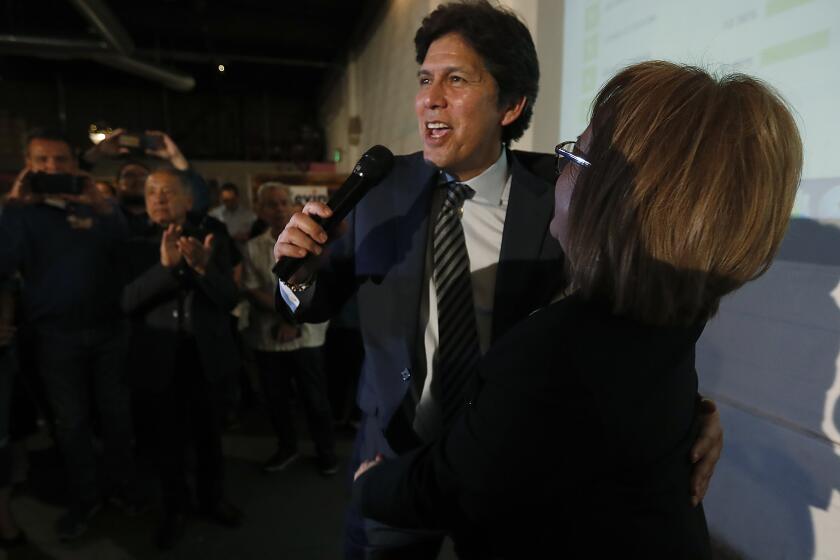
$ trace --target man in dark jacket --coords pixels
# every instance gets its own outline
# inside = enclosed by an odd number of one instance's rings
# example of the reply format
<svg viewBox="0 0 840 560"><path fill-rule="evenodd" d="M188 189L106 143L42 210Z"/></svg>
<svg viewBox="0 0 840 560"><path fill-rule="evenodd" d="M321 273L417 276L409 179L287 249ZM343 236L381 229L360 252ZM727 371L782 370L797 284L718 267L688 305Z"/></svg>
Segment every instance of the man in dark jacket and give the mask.
<svg viewBox="0 0 840 560"><path fill-rule="evenodd" d="M196 492L200 509L218 523L234 527L241 523L242 513L225 500L222 487L223 463L220 432L224 381L238 368L239 362L228 313L236 305L238 294L232 272L232 244L222 224L212 218L187 212L192 200L181 174L176 170L162 169L151 173L145 186L146 210L155 227L145 235L129 240L126 251L129 279L122 296L123 309L130 315L133 329L129 358L132 386L154 406L160 450L164 514L157 538L159 548L172 548L181 535L190 501L183 453L191 440L196 450Z"/></svg>
<svg viewBox="0 0 840 560"><path fill-rule="evenodd" d="M19 271L24 281L21 318L28 333L49 404L55 417L57 439L67 471L70 503L68 511L57 520L56 529L62 540L77 538L85 531L90 518L100 509L103 493L129 510L136 510L132 453L132 423L129 408L129 392L123 376L127 334L119 304L120 290L116 252L128 234L124 218L114 205L104 200L88 180L81 194L45 191L37 187L46 176L79 174L69 142L58 132L41 129L31 132L26 145L26 166L16 181L0 222L0 276ZM100 418L106 460L105 485L98 481L90 411L92 401Z"/></svg>

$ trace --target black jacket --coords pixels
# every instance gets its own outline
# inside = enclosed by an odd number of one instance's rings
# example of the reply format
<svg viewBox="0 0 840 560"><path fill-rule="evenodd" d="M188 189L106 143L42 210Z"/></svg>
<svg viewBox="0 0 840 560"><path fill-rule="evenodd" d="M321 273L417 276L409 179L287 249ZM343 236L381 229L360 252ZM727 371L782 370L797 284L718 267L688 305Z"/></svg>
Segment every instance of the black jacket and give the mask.
<svg viewBox="0 0 840 560"><path fill-rule="evenodd" d="M464 414L441 440L368 470L354 485L354 499L364 516L395 526L443 529L453 535L461 558L594 558L710 559L708 536L702 506L690 507L690 448L696 436L696 374L693 367L695 344L703 325L686 328L653 328L611 314L607 308L571 296L532 315L499 340L481 361L479 386Z"/></svg>
<svg viewBox="0 0 840 560"><path fill-rule="evenodd" d="M132 338L129 359L132 386L139 389L160 390L171 380L180 336L193 336L199 351L203 373L209 382L215 382L232 373L239 367L239 356L233 333L230 312L237 303L238 293L232 274L232 244L222 223L210 217L189 213L184 229L201 238L208 233L214 234L213 250L204 276L196 275L183 261L179 266L169 269L160 264L161 229L151 228L146 235L130 239L124 250L128 280L122 292L122 307L132 320Z"/></svg>

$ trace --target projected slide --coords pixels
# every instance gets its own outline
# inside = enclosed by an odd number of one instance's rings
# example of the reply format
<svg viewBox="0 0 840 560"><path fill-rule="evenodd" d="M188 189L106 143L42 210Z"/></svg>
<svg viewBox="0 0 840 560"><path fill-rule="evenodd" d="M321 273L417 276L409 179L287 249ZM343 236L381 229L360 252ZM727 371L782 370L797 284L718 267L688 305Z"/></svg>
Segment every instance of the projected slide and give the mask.
<svg viewBox="0 0 840 560"><path fill-rule="evenodd" d="M840 2L832 0L707 0L703 2L664 0L567 0L564 21L563 81L560 124L562 139L573 138L585 128L590 104L599 87L621 67L646 59L661 59L701 66L715 72L742 72L759 77L776 87L795 109L805 145L804 179L794 211L795 215L840 223Z"/></svg>

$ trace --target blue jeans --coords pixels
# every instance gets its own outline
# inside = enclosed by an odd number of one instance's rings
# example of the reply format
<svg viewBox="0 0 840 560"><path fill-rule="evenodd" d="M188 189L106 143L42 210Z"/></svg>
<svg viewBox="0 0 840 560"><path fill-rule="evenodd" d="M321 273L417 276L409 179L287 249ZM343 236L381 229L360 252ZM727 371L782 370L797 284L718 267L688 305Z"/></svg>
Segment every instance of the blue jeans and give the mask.
<svg viewBox="0 0 840 560"><path fill-rule="evenodd" d="M92 442L91 395L99 416L105 453L106 489L117 489L133 483L135 478L132 445L133 432L129 391L125 381L125 364L128 336L128 330L123 322L115 322L95 328L71 330L39 327L35 334L36 361L43 381L47 398L55 417L57 439L64 458L67 473L71 506L87 506L101 500L101 489L98 483L96 458Z"/></svg>

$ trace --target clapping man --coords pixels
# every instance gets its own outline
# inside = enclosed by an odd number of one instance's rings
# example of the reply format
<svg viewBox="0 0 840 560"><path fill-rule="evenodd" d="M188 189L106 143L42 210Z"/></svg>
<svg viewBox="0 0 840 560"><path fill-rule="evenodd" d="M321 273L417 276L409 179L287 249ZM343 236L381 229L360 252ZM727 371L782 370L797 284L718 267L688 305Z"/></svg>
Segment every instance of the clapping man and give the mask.
<svg viewBox="0 0 840 560"><path fill-rule="evenodd" d="M191 195L181 173L171 169L160 169L150 174L145 185L146 210L153 226L145 235L133 238L124 250L130 280L123 291L122 303L133 324L133 337L129 354L133 385L151 407L157 426L164 511L156 538L157 545L162 549L172 548L182 536L191 501L187 478L185 454L189 445L194 444L196 455L196 495L201 511L212 520L231 528L241 524L242 513L225 499L223 488L223 460L221 442L222 406L226 381L240 366L228 313L236 305L238 294L232 272L232 245L223 224L210 217L190 212Z"/></svg>

